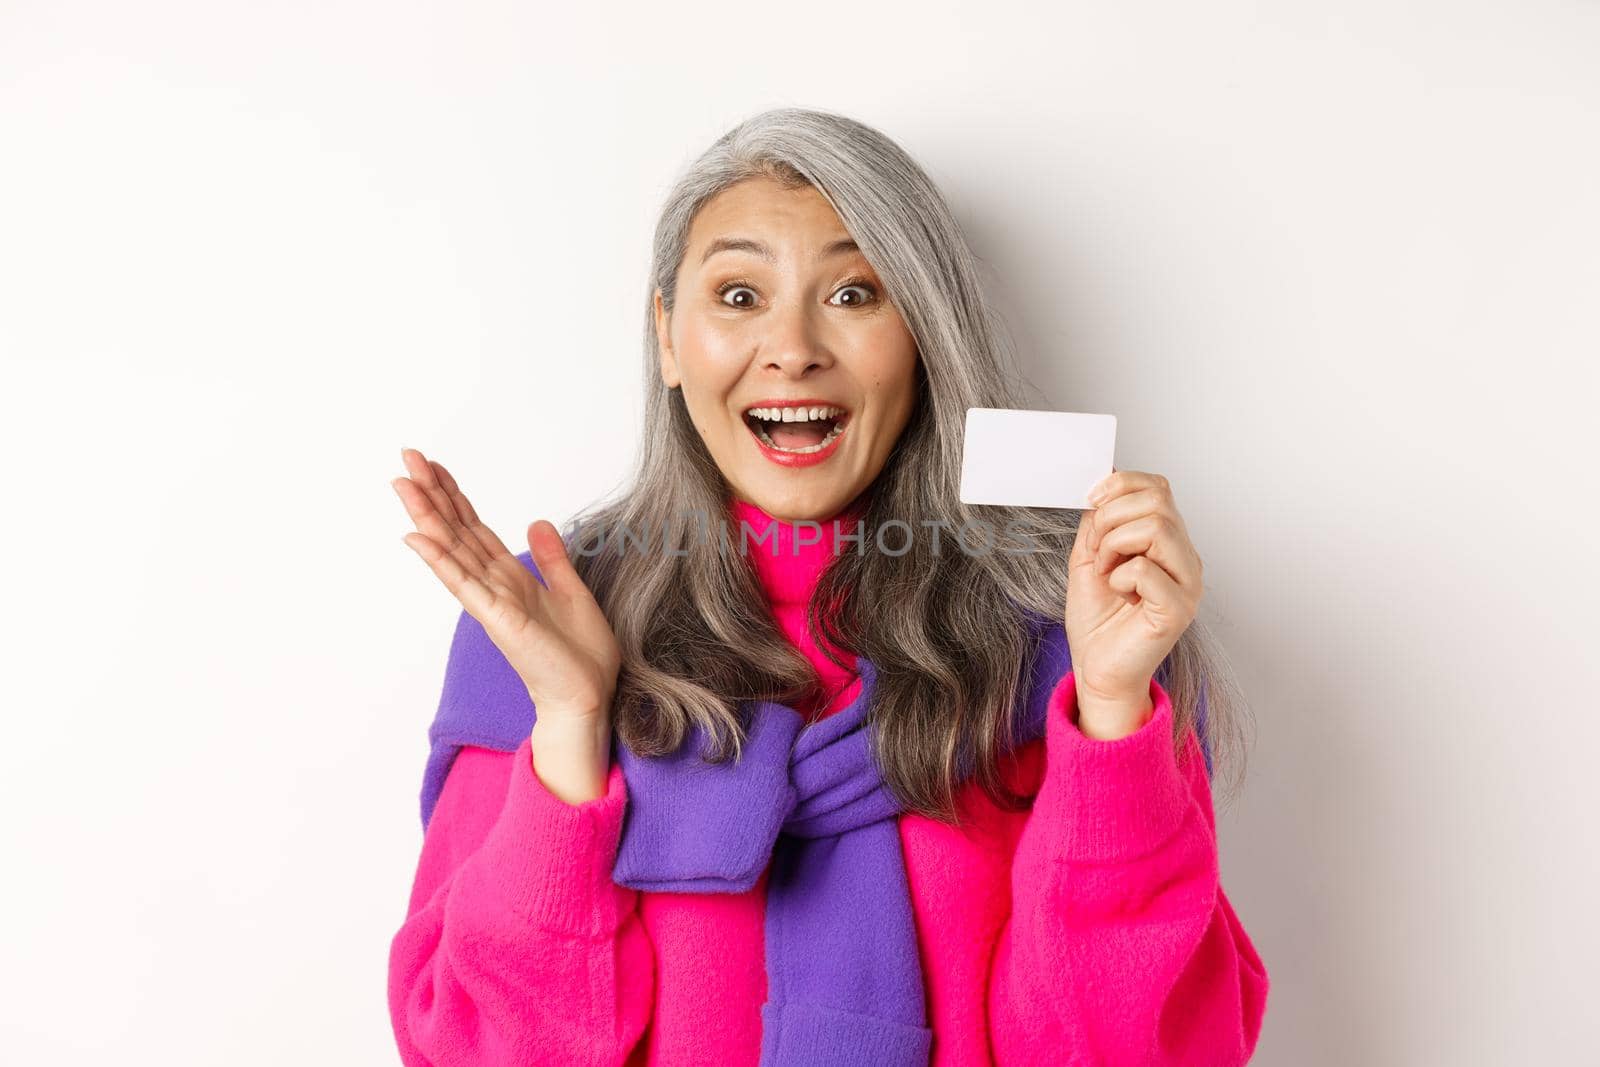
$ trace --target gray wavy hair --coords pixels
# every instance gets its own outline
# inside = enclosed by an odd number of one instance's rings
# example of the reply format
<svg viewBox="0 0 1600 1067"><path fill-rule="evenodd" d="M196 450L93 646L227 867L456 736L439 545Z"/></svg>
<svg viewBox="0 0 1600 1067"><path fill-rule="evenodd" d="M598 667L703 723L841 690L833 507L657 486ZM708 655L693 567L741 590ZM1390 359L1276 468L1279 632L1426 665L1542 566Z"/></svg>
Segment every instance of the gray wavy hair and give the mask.
<svg viewBox="0 0 1600 1067"><path fill-rule="evenodd" d="M1044 552L936 552L920 537L905 554L841 552L823 573L806 614L811 635L868 657L879 674L867 720L876 726L877 758L887 784L905 809L957 824L955 795L970 776L1007 811L1027 808L999 776L998 757L1013 745L1012 710L1026 681L1034 647L1028 617L1060 620L1068 581L1067 558L1081 512L986 507L982 516L958 500L961 445L967 407L1028 408L1006 333L986 304L972 253L942 194L919 165L889 137L859 121L820 109L780 108L754 115L723 134L671 188L655 229L644 320L644 425L634 474L621 491L580 511L569 526L569 554L614 628L623 656L613 711L616 738L642 756L676 751L695 723L706 729L716 759L738 758L746 735L737 705L747 699L793 700L820 692L816 671L775 626L753 566L741 552L628 552L607 530L667 530L692 511L728 523L729 488L690 420L681 392L663 383L652 303L658 287L670 315L692 220L710 199L736 183L759 176L815 188L831 205L876 272L919 347L918 394L909 424L864 499L867 532L892 520L1023 527ZM1222 650L1196 618L1157 673L1174 701L1174 748L1181 756L1204 691L1204 731L1218 783L1229 798L1244 774L1246 708Z"/></svg>

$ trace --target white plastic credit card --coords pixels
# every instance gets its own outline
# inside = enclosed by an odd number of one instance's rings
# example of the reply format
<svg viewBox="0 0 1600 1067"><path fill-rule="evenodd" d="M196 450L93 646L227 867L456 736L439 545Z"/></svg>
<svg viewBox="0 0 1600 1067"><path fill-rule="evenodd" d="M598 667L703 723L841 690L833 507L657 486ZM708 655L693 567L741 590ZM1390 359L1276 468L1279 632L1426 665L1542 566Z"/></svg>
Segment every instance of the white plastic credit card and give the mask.
<svg viewBox="0 0 1600 1067"><path fill-rule="evenodd" d="M982 408L967 409L959 499L966 504L1088 509L1087 492L1113 471L1116 417L1109 414Z"/></svg>

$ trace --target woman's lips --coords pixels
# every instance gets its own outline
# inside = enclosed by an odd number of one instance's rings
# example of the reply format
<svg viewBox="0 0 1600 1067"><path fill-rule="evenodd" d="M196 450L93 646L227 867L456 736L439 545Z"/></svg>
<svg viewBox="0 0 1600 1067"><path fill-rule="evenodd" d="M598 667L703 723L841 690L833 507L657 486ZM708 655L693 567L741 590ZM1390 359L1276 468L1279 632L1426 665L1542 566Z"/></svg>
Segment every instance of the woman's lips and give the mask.
<svg viewBox="0 0 1600 1067"><path fill-rule="evenodd" d="M837 451L848 430L851 415L847 413L835 420L832 440L813 452L791 452L769 445L762 437L758 420L748 419L744 420L751 436L761 453L770 461L781 466L793 468L808 467L824 462Z"/></svg>

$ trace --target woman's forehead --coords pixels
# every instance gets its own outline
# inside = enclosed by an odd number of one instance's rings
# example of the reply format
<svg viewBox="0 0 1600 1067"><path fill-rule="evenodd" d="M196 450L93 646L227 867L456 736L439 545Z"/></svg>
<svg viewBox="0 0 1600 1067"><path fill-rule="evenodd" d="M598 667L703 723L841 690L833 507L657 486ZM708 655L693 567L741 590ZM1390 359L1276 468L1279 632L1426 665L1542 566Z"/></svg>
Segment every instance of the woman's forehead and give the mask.
<svg viewBox="0 0 1600 1067"><path fill-rule="evenodd" d="M704 205L691 224L687 250L695 265L719 252L730 251L766 258L788 254L816 255L825 252L831 256L857 250L850 234L826 199L812 186L789 188L767 179L750 179L722 191Z"/></svg>

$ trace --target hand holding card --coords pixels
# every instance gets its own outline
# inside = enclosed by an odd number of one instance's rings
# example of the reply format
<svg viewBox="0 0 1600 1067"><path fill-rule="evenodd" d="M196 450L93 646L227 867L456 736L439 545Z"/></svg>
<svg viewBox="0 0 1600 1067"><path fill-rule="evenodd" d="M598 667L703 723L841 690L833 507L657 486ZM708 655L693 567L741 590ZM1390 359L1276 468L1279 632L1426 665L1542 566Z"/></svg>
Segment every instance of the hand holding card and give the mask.
<svg viewBox="0 0 1600 1067"><path fill-rule="evenodd" d="M1070 552L1064 618L1074 678L1073 724L1087 737L1105 742L1122 738L1145 726L1154 712L1153 674L1196 615L1202 593L1201 566L1165 477L1148 472L1114 469L1115 415L973 408L967 414L960 499L965 504L1082 509ZM1090 502L1088 492L1104 482L1104 494Z"/></svg>

